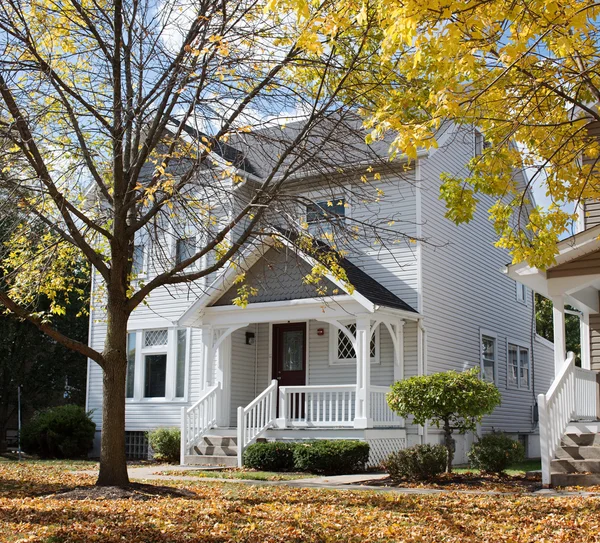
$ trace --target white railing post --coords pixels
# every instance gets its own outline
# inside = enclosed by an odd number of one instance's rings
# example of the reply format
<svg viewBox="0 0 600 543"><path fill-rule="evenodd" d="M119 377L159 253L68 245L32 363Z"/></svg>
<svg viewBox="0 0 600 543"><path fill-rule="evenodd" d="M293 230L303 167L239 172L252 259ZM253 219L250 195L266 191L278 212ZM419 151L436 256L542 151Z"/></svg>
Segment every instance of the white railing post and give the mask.
<svg viewBox="0 0 600 543"><path fill-rule="evenodd" d="M243 465L243 459L245 435L245 427L246 423L245 419L244 408L240 405L237 410L237 448L238 466L240 469Z"/></svg>
<svg viewBox="0 0 600 543"><path fill-rule="evenodd" d="M269 416L270 420L276 421L277 415L277 409L278 385L278 381L275 379L270 382L274 388L273 392L270 398L270 412Z"/></svg>
<svg viewBox="0 0 600 543"><path fill-rule="evenodd" d="M186 407L181 407L181 417L180 440L180 465L185 465L185 458L187 450L187 411Z"/></svg>
<svg viewBox="0 0 600 543"><path fill-rule="evenodd" d="M288 413L287 408L287 398L286 387L279 387L278 392L279 390L279 416L277 419L277 428L286 428L287 424Z"/></svg>
<svg viewBox="0 0 600 543"><path fill-rule="evenodd" d="M551 482L551 475L550 466L552 458L550 452L549 419L546 400L546 396L541 393L538 397L539 431L540 433L540 449L542 473L542 482L545 487L549 486Z"/></svg>

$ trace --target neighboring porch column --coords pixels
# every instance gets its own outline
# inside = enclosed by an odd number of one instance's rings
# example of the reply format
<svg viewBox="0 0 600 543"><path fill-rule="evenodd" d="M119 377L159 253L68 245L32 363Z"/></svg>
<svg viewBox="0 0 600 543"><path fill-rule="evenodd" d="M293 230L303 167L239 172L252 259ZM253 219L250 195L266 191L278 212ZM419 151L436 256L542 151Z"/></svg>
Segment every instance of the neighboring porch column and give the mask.
<svg viewBox="0 0 600 543"><path fill-rule="evenodd" d="M580 317L580 332L581 354L581 361L583 369L591 369L591 362L590 339L589 317L589 313L583 312Z"/></svg>
<svg viewBox="0 0 600 543"><path fill-rule="evenodd" d="M554 346L555 376L557 376L563 366L566 359L566 343L564 297L561 294L560 296L552 296L551 300L553 304L553 326Z"/></svg>
<svg viewBox="0 0 600 543"><path fill-rule="evenodd" d="M357 373L357 385L354 427L358 428L367 428L372 426L370 411L370 349L371 329L369 317L357 316L356 337Z"/></svg>
<svg viewBox="0 0 600 543"><path fill-rule="evenodd" d="M212 380L212 374L214 366L215 351L214 346L214 331L212 326L204 326L202 329L202 339L204 350L204 354L202 382L202 386L203 390L207 389L211 384Z"/></svg>
<svg viewBox="0 0 600 543"><path fill-rule="evenodd" d="M401 319L396 326L394 346L394 382L399 381L404 379L404 327L405 321Z"/></svg>

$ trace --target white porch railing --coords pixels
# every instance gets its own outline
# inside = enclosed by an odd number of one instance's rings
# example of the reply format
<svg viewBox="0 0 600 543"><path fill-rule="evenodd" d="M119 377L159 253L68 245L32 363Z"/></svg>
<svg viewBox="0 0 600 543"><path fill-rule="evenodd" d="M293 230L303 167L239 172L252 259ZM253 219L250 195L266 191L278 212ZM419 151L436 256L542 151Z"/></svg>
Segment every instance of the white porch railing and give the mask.
<svg viewBox="0 0 600 543"><path fill-rule="evenodd" d="M189 453L191 449L200 439L205 434L216 425L217 409L217 402L219 386L215 385L205 391L199 400L189 408L182 407L181 412L181 444L180 461L181 465L185 465L185 456Z"/></svg>
<svg viewBox="0 0 600 543"><path fill-rule="evenodd" d="M404 420L391 410L387 402L386 396L390 391L390 387L380 386L370 386L370 404L371 416L374 427L404 427Z"/></svg>
<svg viewBox="0 0 600 543"><path fill-rule="evenodd" d="M284 386L279 388L279 408L278 427L352 427L354 423L354 417L356 398L356 385L319 385L317 386Z"/></svg>
<svg viewBox="0 0 600 543"><path fill-rule="evenodd" d="M243 462L243 454L244 450L264 433L269 428L274 426L276 418L277 398L277 390L278 380L273 380L269 386L246 407L238 407L237 416L237 428L238 466L242 468Z"/></svg>
<svg viewBox="0 0 600 543"><path fill-rule="evenodd" d="M570 422L574 420L597 419L597 395L596 372L579 368L574 365L574 354L570 351L562 368L547 393L538 395L538 401L540 436L542 468L542 483L548 486L551 482L551 462L565 432Z"/></svg>

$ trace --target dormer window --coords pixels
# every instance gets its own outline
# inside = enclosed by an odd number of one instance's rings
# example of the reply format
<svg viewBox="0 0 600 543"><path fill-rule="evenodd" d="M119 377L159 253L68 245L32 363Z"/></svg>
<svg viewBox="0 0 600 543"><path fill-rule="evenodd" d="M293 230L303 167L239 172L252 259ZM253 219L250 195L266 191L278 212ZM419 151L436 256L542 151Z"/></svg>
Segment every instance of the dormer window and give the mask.
<svg viewBox="0 0 600 543"><path fill-rule="evenodd" d="M306 222L310 225L325 222L332 222L332 221L345 218L346 212L346 202L345 198L332 198L334 199L321 201L309 204L306 207Z"/></svg>

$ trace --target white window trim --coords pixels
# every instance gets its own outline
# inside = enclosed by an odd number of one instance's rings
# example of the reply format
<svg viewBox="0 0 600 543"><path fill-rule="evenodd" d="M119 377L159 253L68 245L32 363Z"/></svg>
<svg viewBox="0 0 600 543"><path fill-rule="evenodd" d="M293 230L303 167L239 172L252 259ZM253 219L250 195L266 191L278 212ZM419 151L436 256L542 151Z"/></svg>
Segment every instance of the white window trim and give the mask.
<svg viewBox="0 0 600 543"><path fill-rule="evenodd" d="M189 328L186 329L186 341L184 375L184 397L176 397L177 343L177 331L182 328L158 326L144 327L128 330L129 333L136 333L136 347L134 377L134 398L126 398L126 403L188 403L189 372L191 355L191 333ZM166 369L165 397L145 397L145 356L151 354L167 354ZM148 347L143 346L145 332L156 329L167 329L168 337L167 345L163 345Z"/></svg>
<svg viewBox="0 0 600 543"><path fill-rule="evenodd" d="M515 286L516 290L515 295L518 302L526 306L528 305L529 291L528 287L519 282L515 281ZM521 292L523 294L523 298L519 297Z"/></svg>
<svg viewBox="0 0 600 543"><path fill-rule="evenodd" d="M507 389L526 391L531 391L532 376L531 361L531 345L526 342L509 338L507 338L506 343L506 383ZM513 345L519 348L527 350L528 354L528 366L529 382L527 388L520 385L520 371L517 371L517 385L510 384L509 379L510 364L509 355L509 345ZM516 359L520 364L519 357ZM516 367L520 370L520 366Z"/></svg>
<svg viewBox="0 0 600 543"><path fill-rule="evenodd" d="M338 344L338 334L342 332L336 327L330 324L329 327L329 366L345 366L356 365L357 361L357 358L339 359L337 358ZM380 364L381 360L380 351L381 351L380 340L380 333L381 325L379 324L372 334L375 340L375 357L371 357L371 364ZM351 324L355 324L355 321L339 321L344 326Z"/></svg>
<svg viewBox="0 0 600 543"><path fill-rule="evenodd" d="M494 368L493 383L497 385L498 379L498 337L497 333L486 329L480 328L479 340L480 358L480 373L482 380L484 373L484 367L483 344L483 337L485 336L494 339L495 344L494 347L494 353L495 357L494 362Z"/></svg>

